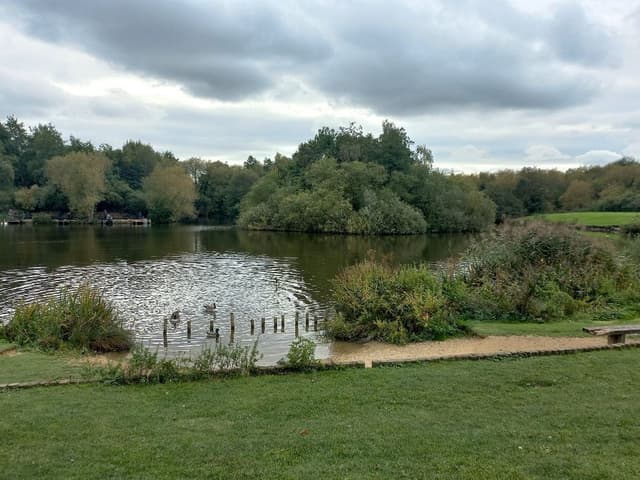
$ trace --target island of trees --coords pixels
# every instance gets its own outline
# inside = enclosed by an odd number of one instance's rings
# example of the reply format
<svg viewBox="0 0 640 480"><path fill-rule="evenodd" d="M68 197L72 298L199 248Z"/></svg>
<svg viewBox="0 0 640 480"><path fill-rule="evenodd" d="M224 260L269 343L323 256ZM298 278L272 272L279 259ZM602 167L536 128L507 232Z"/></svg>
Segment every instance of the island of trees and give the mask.
<svg viewBox="0 0 640 480"><path fill-rule="evenodd" d="M623 158L606 166L584 167L565 172L528 168L475 175L448 174L434 168L432 152L426 147L414 144L404 129L386 120L378 137L353 124L337 129L322 127L314 137L301 144L291 158L278 154L260 161L251 156L240 166L192 158L181 161L170 152L161 152L139 141L127 141L120 149L104 144L97 146L72 136L67 141L51 123L28 128L14 116L0 123L0 216L12 210L37 219L65 216L91 222L96 212L108 211L130 216L148 216L155 222L200 221L218 224L237 224L248 229L369 234L404 234L430 232L462 232L479 231L508 217L555 211L598 210L621 211L640 209L640 164L631 158Z"/></svg>

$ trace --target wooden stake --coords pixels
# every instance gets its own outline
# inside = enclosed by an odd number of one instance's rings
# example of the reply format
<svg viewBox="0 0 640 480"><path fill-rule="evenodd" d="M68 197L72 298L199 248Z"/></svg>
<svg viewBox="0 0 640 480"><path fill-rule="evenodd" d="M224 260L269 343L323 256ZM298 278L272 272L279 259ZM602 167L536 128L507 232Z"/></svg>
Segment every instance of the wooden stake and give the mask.
<svg viewBox="0 0 640 480"><path fill-rule="evenodd" d="M190 339L191 337L192 330L191 327L191 320L188 320L187 323L187 338Z"/></svg>
<svg viewBox="0 0 640 480"><path fill-rule="evenodd" d="M266 322L264 317L262 317L261 320L261 331L264 335L265 331L265 328Z"/></svg>
<svg viewBox="0 0 640 480"><path fill-rule="evenodd" d="M284 332L285 330L285 316L283 315L281 315L281 331Z"/></svg>
<svg viewBox="0 0 640 480"><path fill-rule="evenodd" d="M255 327L255 322L253 318L250 321L251 335L254 335Z"/></svg>
<svg viewBox="0 0 640 480"><path fill-rule="evenodd" d="M230 328L232 332L235 331L235 322L234 313L231 313L230 316Z"/></svg>

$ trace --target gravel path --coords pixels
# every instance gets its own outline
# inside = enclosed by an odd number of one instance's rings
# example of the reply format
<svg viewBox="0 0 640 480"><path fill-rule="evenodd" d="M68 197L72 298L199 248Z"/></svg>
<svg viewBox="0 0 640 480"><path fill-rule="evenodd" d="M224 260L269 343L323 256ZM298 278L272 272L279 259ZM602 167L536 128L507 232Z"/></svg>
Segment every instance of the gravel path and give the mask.
<svg viewBox="0 0 640 480"><path fill-rule="evenodd" d="M364 362L368 367L373 361L398 360L424 360L455 356L465 356L475 354L489 354L512 353L536 351L554 351L596 347L607 344L607 337L554 337L532 336L488 336L484 338L466 338L452 339L440 342L423 342L399 346L377 342L358 344L343 342L334 342L330 349L330 358L335 363ZM640 343L640 339L627 336L627 343Z"/></svg>

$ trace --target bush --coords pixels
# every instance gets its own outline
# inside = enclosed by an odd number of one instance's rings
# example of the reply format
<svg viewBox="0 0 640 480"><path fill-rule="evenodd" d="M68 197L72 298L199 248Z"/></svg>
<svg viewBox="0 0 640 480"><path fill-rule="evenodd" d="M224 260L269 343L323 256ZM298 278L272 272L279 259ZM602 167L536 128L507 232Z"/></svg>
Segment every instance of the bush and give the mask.
<svg viewBox="0 0 640 480"><path fill-rule="evenodd" d="M45 302L19 305L12 319L6 327L6 335L9 340L21 345L29 345L48 350L56 350L65 346L76 349L103 352L130 350L132 343L131 333L124 329L113 305L105 299L100 291L84 283L76 291L64 290L58 297Z"/></svg>
<svg viewBox="0 0 640 480"><path fill-rule="evenodd" d="M369 260L346 269L336 277L333 283L337 317L328 323L327 333L335 339L351 340L367 338L402 344L412 341L435 339L439 340L466 332L466 328L458 320L456 309L445 293L446 283L442 278L434 275L427 266L414 266L392 267L384 263L379 263Z"/></svg>
<svg viewBox="0 0 640 480"><path fill-rule="evenodd" d="M638 236L640 233L640 222L636 222L638 221L625 225L621 226L621 232L629 236Z"/></svg>
<svg viewBox="0 0 640 480"><path fill-rule="evenodd" d="M32 216L32 223L38 225L42 225L53 224L54 220L52 219L51 215L44 213L34 213Z"/></svg>
<svg viewBox="0 0 640 480"><path fill-rule="evenodd" d="M620 263L608 246L584 235L567 226L537 222L525 224L509 223L495 232L473 243L463 258L464 277L468 287L465 305L468 314L477 318L530 320L545 321L568 316L577 311L601 306L607 303L626 303L637 288L639 279L634 269Z"/></svg>
<svg viewBox="0 0 640 480"><path fill-rule="evenodd" d="M284 359L280 363L292 369L299 370L305 370L317 365L318 362L315 358L315 343L311 340L307 338L298 338L293 341L287 354L286 360Z"/></svg>

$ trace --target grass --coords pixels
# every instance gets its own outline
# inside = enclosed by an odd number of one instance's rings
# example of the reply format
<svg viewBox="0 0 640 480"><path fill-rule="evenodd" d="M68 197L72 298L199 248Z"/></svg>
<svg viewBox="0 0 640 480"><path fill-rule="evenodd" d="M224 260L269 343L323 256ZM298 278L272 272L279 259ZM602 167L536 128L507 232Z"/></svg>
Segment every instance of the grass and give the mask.
<svg viewBox="0 0 640 480"><path fill-rule="evenodd" d="M553 213L536 215L536 218L540 218L546 220L555 222L576 224L588 226L606 227L611 226L619 226L640 222L640 212L570 212L568 213Z"/></svg>
<svg viewBox="0 0 640 480"><path fill-rule="evenodd" d="M500 361L464 361L288 375L240 378L184 384L114 387L91 385L42 388L0 393L2 409L0 462L5 478L150 478L318 478L551 479L634 479L640 477L638 398L640 353L639 349Z"/></svg>
<svg viewBox="0 0 640 480"><path fill-rule="evenodd" d="M3 339L0 339L0 354L5 351L14 349L16 346L13 344Z"/></svg>
<svg viewBox="0 0 640 480"><path fill-rule="evenodd" d="M65 378L80 378L81 368L78 358L79 357L59 354L48 354L35 351L25 351L21 350L16 354L0 355L0 384L19 382L25 382L39 380L53 380Z"/></svg>
<svg viewBox="0 0 640 480"><path fill-rule="evenodd" d="M552 321L544 323L520 322L500 322L478 321L469 321L468 324L472 329L476 333L483 336L496 335L494 336L507 335L523 335L546 336L557 337L561 336L572 337L586 337L591 335L582 332L582 327L632 324L640 324L640 319L636 318L624 319L619 319L608 321L598 321L587 318L582 318L578 317L570 320L564 320Z"/></svg>

